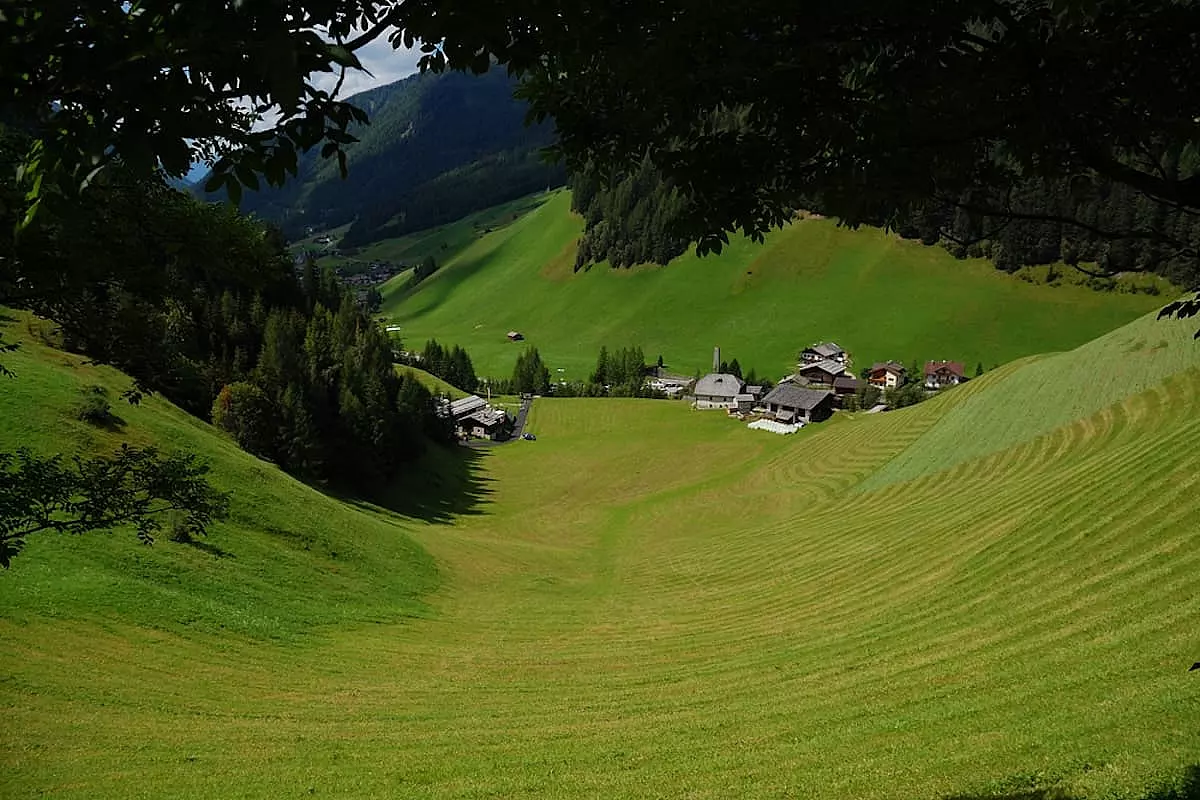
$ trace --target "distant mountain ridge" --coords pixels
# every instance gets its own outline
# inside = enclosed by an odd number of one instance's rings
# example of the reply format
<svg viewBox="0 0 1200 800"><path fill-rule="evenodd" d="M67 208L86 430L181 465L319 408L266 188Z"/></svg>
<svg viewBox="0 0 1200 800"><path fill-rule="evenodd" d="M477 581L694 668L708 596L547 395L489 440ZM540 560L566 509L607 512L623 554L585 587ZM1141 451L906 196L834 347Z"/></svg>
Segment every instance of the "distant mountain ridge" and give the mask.
<svg viewBox="0 0 1200 800"><path fill-rule="evenodd" d="M302 156L298 175L284 186L244 194L240 209L277 224L291 237L301 236L307 227L323 230L351 224L343 246L352 246L437 225L538 190L563 184L566 170L545 161L541 151L555 140L552 124L526 125L527 104L512 97L515 81L499 69L479 77L456 73L417 75L355 95L349 100L367 112L371 123L351 130L360 141L347 147L349 174L343 181L335 159L323 159L314 151Z"/></svg>

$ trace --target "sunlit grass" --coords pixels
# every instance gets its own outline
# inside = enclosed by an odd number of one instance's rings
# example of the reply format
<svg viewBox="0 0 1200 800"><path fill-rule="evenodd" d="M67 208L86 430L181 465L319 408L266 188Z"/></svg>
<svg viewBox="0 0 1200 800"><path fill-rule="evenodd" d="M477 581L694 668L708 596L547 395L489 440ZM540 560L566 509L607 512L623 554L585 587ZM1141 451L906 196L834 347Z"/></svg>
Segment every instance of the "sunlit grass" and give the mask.
<svg viewBox="0 0 1200 800"><path fill-rule="evenodd" d="M205 450L237 499L235 520L211 538L236 558L198 560L177 544L141 550L128 536L41 540L0 577L1 794L7 797L700 797L933 798L957 795L1023 797L1034 788L1055 788L1073 797L1134 799L1200 761L1200 686L1185 670L1200 654L1200 545L1194 521L1200 509L1200 378L1197 351L1176 351L1160 377L1064 422L1054 421L1055 393L1021 395L1023 412L1054 423L1021 438L991 432L995 452L937 467L925 444L972 403L995 408L1027 381L1019 365L915 408L883 415L843 415L791 437L774 437L680 403L630 400L538 400L528 425L539 437L479 454L469 477L473 501L437 522L338 504L239 454L205 428L158 401L128 413L128 432ZM95 373L55 353L28 348L0 401L6 431L46 448L87 434L62 423L62 399ZM193 606L208 621L227 612L207 605L222 597L284 633L245 624L233 634L182 620ZM1057 357L1059 375L1102 375L1106 361L1087 348ZM905 452L924 453L921 470L880 479ZM302 529L322 546L306 551L267 526Z"/></svg>
<svg viewBox="0 0 1200 800"><path fill-rule="evenodd" d="M711 367L712 347L774 379L789 371L800 348L828 338L851 350L856 370L878 360L950 359L964 362L972 375L979 363L987 369L1020 357L1072 348L1128 322L1164 302L1157 296L1097 292L1077 285L1048 286L1021 281L979 260L957 261L941 248L924 246L873 229L847 230L828 220L804 220L769 236L764 246L735 238L722 256L701 259L689 252L667 266L614 270L603 264L574 274L575 243L582 232L582 221L569 213L570 195L560 190L539 208L505 227L472 241L413 293L396 280L385 292L384 315L401 326L405 342L418 346L430 337L467 347L480 374L507 378L522 347L536 345L556 378L586 379L601 347L641 346L650 361L662 355L668 366L685 374ZM512 329L523 333L527 342L512 344L504 335Z"/></svg>

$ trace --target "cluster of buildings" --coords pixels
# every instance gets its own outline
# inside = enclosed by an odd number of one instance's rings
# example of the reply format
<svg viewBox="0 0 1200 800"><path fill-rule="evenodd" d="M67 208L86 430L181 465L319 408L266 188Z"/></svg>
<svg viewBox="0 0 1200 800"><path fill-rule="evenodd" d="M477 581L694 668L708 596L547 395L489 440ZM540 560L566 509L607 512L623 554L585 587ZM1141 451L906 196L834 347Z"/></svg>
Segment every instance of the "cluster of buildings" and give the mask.
<svg viewBox="0 0 1200 800"><path fill-rule="evenodd" d="M363 268L356 264L355 269L362 269L352 274L348 274L340 267L335 270L343 284L360 288L369 288L383 283L403 271L406 267L385 262L370 262Z"/></svg>
<svg viewBox="0 0 1200 800"><path fill-rule="evenodd" d="M366 289L383 283L405 270L407 266L384 261L372 261L368 262L354 261L334 268L335 273L342 284L361 289ZM295 272L299 275L308 259L315 261L321 257L341 255L339 250L327 248L319 251L307 250L296 253L293 258Z"/></svg>
<svg viewBox="0 0 1200 800"><path fill-rule="evenodd" d="M894 361L874 363L859 379L850 370L850 360L846 351L834 342L821 342L801 351L796 371L767 393L762 386L748 385L736 375L719 372L720 356L719 347L714 352L714 370L697 380L691 393L694 407L700 409L723 409L731 414L757 416L756 425L762 428L762 419L787 428L766 427L777 432L790 432L802 425L825 420L844 403L844 398L868 386L884 391L899 388L910 381L909 369ZM961 362L931 361L926 363L922 377L924 390L935 391L967 381Z"/></svg>
<svg viewBox="0 0 1200 800"><path fill-rule="evenodd" d="M491 406L488 401L476 395L470 395L455 401L443 401L438 410L439 415L453 420L456 434L461 440L468 440L473 438L500 441L507 439L512 433L514 421L505 409Z"/></svg>
<svg viewBox="0 0 1200 800"><path fill-rule="evenodd" d="M923 371L922 380L925 390L936 391L961 384L968 380L961 362L940 360L926 362ZM870 368L867 379L869 384L881 390L896 389L908 383L912 377L904 366L894 361L876 363Z"/></svg>

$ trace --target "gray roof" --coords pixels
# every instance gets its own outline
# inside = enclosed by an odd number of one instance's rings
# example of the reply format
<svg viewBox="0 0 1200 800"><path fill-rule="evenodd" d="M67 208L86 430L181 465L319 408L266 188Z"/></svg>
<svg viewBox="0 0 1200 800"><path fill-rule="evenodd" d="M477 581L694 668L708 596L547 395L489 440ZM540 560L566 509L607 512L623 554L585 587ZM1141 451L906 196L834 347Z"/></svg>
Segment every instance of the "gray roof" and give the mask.
<svg viewBox="0 0 1200 800"><path fill-rule="evenodd" d="M451 403L450 408L451 415L457 419L467 416L481 409L487 407L487 402L480 397L473 394Z"/></svg>
<svg viewBox="0 0 1200 800"><path fill-rule="evenodd" d="M483 427L488 428L498 425L506 421L507 417L507 413L501 409L485 408L474 413L464 418L461 422L467 422L474 423Z"/></svg>
<svg viewBox="0 0 1200 800"><path fill-rule="evenodd" d="M826 358L832 358L844 353L844 351L840 346L833 342L822 342L807 349L820 355Z"/></svg>
<svg viewBox="0 0 1200 800"><path fill-rule="evenodd" d="M732 399L742 392L743 382L732 374L712 373L701 378L696 384L692 394L699 396L720 396Z"/></svg>
<svg viewBox="0 0 1200 800"><path fill-rule="evenodd" d="M742 402L749 402L755 400L755 396L752 394L746 393L735 395L735 401Z"/></svg>
<svg viewBox="0 0 1200 800"><path fill-rule="evenodd" d="M745 387L745 392L752 395L757 396L763 394L763 387L760 385L748 385Z"/></svg>
<svg viewBox="0 0 1200 800"><path fill-rule="evenodd" d="M802 372L810 370L818 369L830 375L835 376L845 373L845 366L833 360L825 360L804 366L799 370Z"/></svg>
<svg viewBox="0 0 1200 800"><path fill-rule="evenodd" d="M824 390L817 390L800 387L790 383L784 383L776 387L763 399L763 403L769 405L773 404L792 409L809 410L815 408L827 398L833 397L832 392Z"/></svg>
<svg viewBox="0 0 1200 800"><path fill-rule="evenodd" d="M835 378L832 385L836 388L847 388L853 390L857 390L860 385L860 381L852 376L848 375L840 375Z"/></svg>

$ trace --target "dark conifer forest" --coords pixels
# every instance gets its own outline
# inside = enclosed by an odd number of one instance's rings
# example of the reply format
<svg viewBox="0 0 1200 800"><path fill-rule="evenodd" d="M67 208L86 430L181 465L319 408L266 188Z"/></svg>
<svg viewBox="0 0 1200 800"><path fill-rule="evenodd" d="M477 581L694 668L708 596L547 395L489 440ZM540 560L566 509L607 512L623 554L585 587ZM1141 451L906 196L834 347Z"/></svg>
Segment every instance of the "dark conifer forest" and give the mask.
<svg viewBox="0 0 1200 800"><path fill-rule="evenodd" d="M364 486L388 480L429 441L449 436L434 413L432 395L416 381L396 374L390 341L331 272L292 262L280 233L221 204L204 204L155 180L133 179L115 171L81 198L62 198L42 210L41 224L13 241L0 293L8 305L29 309L56 322L63 346L119 368L134 377L131 399L153 391L228 432L243 448L305 478Z"/></svg>

